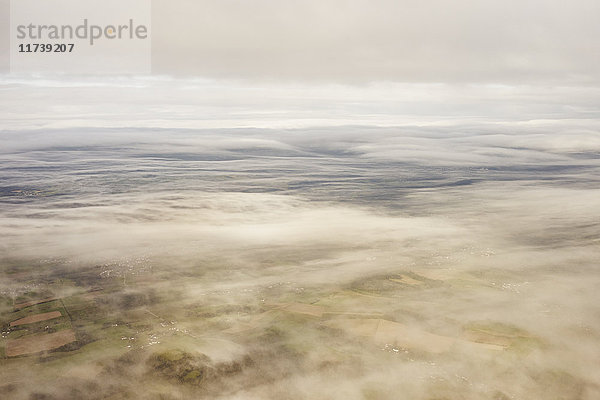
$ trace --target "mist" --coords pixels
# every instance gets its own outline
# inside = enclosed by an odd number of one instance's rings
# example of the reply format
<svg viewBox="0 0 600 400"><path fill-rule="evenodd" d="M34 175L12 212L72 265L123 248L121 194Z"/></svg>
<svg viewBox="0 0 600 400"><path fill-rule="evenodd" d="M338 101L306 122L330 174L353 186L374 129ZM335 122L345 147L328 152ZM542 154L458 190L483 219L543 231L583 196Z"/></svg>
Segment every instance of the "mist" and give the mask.
<svg viewBox="0 0 600 400"><path fill-rule="evenodd" d="M4 77L0 159L1 349L1 392L13 399L126 398L169 399L202 398L243 399L596 399L600 394L600 378L593 367L599 355L600 322L598 284L600 189L597 90L592 87L563 87L443 84L371 84L364 86L293 84L265 85L205 79L151 78L27 78ZM34 322L27 317L48 318L57 310L61 317ZM34 344L30 338L53 338Z"/></svg>

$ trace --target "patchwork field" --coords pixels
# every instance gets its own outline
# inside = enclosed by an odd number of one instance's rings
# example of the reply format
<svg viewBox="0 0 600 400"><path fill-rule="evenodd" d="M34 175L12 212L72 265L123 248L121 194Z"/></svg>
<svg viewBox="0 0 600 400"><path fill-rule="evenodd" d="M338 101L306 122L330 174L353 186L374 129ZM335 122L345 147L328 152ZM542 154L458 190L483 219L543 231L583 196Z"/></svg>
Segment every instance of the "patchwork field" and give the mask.
<svg viewBox="0 0 600 400"><path fill-rule="evenodd" d="M71 330L63 330L58 332L52 333L32 335L16 339L6 340L6 353L7 357L12 357L31 354L35 354L41 352L56 349L73 342L76 340L75 333Z"/></svg>
<svg viewBox="0 0 600 400"><path fill-rule="evenodd" d="M16 326L33 323L61 317L63 315L58 311L51 311L53 312L44 313L40 314L32 315L18 319L14 321L10 322L10 326Z"/></svg>

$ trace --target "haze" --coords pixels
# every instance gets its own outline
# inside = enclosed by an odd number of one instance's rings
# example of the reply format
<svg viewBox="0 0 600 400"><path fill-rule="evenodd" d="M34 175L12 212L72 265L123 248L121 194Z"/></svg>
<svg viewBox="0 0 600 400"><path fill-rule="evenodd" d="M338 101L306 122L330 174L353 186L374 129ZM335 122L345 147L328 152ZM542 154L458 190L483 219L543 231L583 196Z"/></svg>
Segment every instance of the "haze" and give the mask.
<svg viewBox="0 0 600 400"><path fill-rule="evenodd" d="M2 75L0 105L0 397L19 400L38 399L484 399L594 400L600 397L600 376L595 366L600 356L600 271L600 130L597 1L453 2L250 2L153 2L153 76Z"/></svg>

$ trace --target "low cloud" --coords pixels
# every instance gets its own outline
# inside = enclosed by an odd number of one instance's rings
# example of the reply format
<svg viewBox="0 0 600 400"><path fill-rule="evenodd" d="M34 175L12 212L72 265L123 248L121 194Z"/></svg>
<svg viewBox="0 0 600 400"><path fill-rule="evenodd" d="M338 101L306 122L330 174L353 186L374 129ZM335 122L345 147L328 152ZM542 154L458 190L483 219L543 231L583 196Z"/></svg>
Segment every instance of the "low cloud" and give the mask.
<svg viewBox="0 0 600 400"><path fill-rule="evenodd" d="M216 90L205 82L164 79L106 83L42 80L23 82L11 77L4 90L21 96L4 110L7 125L2 132L0 201L1 261L0 308L3 350L27 351L20 338L66 331L67 346L3 359L1 391L16 399L128 396L132 398L291 398L394 399L398 393L423 400L459 395L466 399L592 399L598 397L600 383L591 366L599 358L600 321L597 306L598 223L590 216L599 215L597 125L593 103L596 91L564 88L576 106L563 110L557 95L536 95L524 87L411 87L427 101L429 89L457 100L450 110L439 107L420 116L421 123L367 124L373 101L382 93L390 96L375 121L394 121L396 106L409 102L400 89L365 88L362 103L357 87L299 88L286 103L283 88L276 89L253 110L242 90L223 84ZM15 330L9 324L29 313L59 311L61 317ZM478 118L452 118L475 102L477 92L491 104L490 113ZM240 118L226 118L226 104L208 108L199 97L205 91L230 99ZM348 93L356 102L344 102L335 123L315 126ZM28 113L8 115L21 102L30 106ZM274 126L275 116L284 114L286 127ZM218 130L205 125L217 121L224 124ZM162 103L170 112L155 111Z"/></svg>

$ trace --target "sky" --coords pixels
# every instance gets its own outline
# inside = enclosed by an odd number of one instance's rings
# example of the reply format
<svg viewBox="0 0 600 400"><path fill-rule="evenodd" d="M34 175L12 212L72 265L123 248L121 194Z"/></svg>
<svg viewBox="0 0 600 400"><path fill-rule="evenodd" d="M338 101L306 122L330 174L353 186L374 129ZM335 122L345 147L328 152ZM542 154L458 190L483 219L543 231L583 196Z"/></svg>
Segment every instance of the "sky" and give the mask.
<svg viewBox="0 0 600 400"><path fill-rule="evenodd" d="M309 80L360 83L371 81L504 83L509 84L540 83L597 84L600 80L600 25L596 21L600 11L600 3L593 0L577 0L568 2L553 0L498 1L490 0L425 1L351 0L342 2L329 0L271 1L210 0L206 1L177 0L172 1L154 0L153 5L153 69L156 73L183 74L216 78L233 78L279 80Z"/></svg>
<svg viewBox="0 0 600 400"><path fill-rule="evenodd" d="M305 82L309 81L360 84L376 81L454 83L538 84L597 85L600 81L600 26L597 22L600 4L593 0L558 1L554 0L459 0L450 2L441 0L374 0L348 0L343 2L331 0L252 0L152 0L152 73L162 75L188 76L216 79L233 79ZM9 0L0 0L2 65L6 66Z"/></svg>

